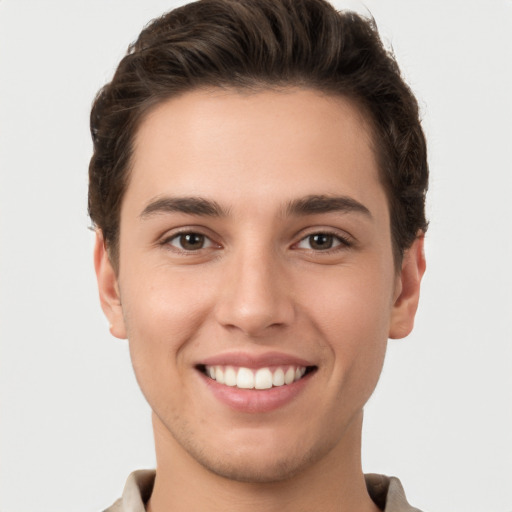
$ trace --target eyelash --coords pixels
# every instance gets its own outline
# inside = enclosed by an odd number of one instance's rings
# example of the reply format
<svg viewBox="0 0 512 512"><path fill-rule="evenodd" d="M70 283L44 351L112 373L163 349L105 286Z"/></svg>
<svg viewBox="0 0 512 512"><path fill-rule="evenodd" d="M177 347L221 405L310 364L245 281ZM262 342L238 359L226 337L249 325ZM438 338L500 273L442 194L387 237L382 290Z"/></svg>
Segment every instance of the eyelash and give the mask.
<svg viewBox="0 0 512 512"><path fill-rule="evenodd" d="M328 254L352 247L353 245L352 241L347 237L343 236L338 233L326 230L321 230L312 232L301 238L299 242L293 245L298 247L301 243L313 237L318 236L332 237L334 243L339 242L332 247L329 247L325 249L316 249L310 248L306 250L316 253L323 253Z"/></svg>
<svg viewBox="0 0 512 512"><path fill-rule="evenodd" d="M215 243L210 237L199 231L189 230L183 230L163 239L160 243L160 245L173 248L170 250L173 250L185 255L192 255L197 254L203 249L208 249L212 247L221 248L220 244ZM187 236L188 235L194 235L202 238L209 245L206 247L203 246L197 249L186 249L182 247L174 246L171 242L176 240L179 241L181 237Z"/></svg>
<svg viewBox="0 0 512 512"><path fill-rule="evenodd" d="M193 255L204 249L217 248L222 248L222 246L213 241L210 237L199 231L187 230L183 230L163 239L159 244L165 246L184 255ZM310 233L303 237L296 243L292 245L292 248L300 248L299 245L304 242L313 237L318 236L332 237L332 239L335 244L333 247L329 247L325 249L303 248L308 251L318 254L329 254L352 247L353 243L350 239L337 233L326 230L318 230ZM186 249L172 244L173 241L179 241L181 237L188 235L194 235L203 239L209 245L194 249Z"/></svg>

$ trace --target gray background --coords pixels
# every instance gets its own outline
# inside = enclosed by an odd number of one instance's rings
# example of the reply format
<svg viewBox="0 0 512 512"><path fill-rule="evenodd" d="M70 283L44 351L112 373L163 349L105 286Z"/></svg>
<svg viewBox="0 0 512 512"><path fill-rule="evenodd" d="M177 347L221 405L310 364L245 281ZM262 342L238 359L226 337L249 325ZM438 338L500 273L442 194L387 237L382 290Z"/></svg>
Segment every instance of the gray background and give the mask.
<svg viewBox="0 0 512 512"><path fill-rule="evenodd" d="M91 150L87 113L96 90L111 77L115 65L145 23L178 3L156 0L0 0L0 511L10 512L72 510L78 512L100 510L119 496L129 471L154 465L150 414L132 375L126 342L111 338L99 307L92 264L93 238L86 213L87 168ZM512 71L512 1L368 0L365 5L374 15L387 43L393 47L407 79L419 98L430 147L431 185L428 210L431 223L427 241L428 266L416 328L409 339L391 342L380 385L367 407L363 451L364 471L399 475L412 504L427 511L450 512L511 511L512 470ZM354 2L337 2L338 7L360 7Z"/></svg>

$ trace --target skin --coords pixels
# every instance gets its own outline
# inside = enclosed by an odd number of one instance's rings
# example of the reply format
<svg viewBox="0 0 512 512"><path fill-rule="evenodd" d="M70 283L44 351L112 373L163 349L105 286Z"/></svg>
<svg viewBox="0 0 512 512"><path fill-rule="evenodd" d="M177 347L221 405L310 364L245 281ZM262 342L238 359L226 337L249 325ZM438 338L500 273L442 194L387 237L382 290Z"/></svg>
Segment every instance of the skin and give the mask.
<svg viewBox="0 0 512 512"><path fill-rule="evenodd" d="M128 339L136 378L153 411L158 477L147 509L156 512L167 510L324 510L377 511L366 491L360 460L363 407L376 386L381 371L388 337L403 338L412 330L424 268L423 239L420 235L404 256L401 268L394 267L387 198L379 179L369 128L360 110L347 99L327 96L311 90L292 89L249 93L214 90L193 91L160 104L145 118L137 133L131 176L121 209L119 270L115 272L98 231L95 258L101 302L114 336ZM195 365L207 358L236 351L257 356L271 351L303 359L317 368L294 398L273 411L252 413L234 410L214 397ZM315 212L290 212L289 204L311 196L348 198L366 208ZM191 197L214 201L225 213L219 216L162 209L162 198ZM192 250L181 247L177 231L205 235L205 246ZM328 233L332 248L321 249L310 235Z"/></svg>

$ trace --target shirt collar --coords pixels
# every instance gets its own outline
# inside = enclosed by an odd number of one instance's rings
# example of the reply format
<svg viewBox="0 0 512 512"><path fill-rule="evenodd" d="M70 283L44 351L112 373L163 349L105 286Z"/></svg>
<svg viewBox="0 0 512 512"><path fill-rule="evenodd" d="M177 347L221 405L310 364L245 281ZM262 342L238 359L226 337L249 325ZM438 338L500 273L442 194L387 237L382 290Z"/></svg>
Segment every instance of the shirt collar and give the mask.
<svg viewBox="0 0 512 512"><path fill-rule="evenodd" d="M368 493L377 506L384 512L422 512L418 509L413 507L407 502L403 488L398 478L375 474L367 474L365 477ZM152 492L155 476L155 470L138 470L130 474L126 482L122 497L111 507L103 512L145 512L145 504L148 500Z"/></svg>

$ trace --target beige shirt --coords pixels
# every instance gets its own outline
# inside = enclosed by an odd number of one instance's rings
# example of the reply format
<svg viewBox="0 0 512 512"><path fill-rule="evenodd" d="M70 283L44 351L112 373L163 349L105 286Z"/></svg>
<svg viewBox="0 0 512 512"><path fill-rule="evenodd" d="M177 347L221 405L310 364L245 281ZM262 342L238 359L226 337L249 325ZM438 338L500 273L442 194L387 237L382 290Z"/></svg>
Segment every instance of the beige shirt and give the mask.
<svg viewBox="0 0 512 512"><path fill-rule="evenodd" d="M404 491L400 482L397 478L374 474L369 474L365 476L368 491L370 496L377 506L384 512L421 512L420 510L409 505L406 499ZM153 486L155 475L155 471L151 470L140 470L132 473L128 478L121 498L103 512L145 512L145 504L149 499Z"/></svg>

